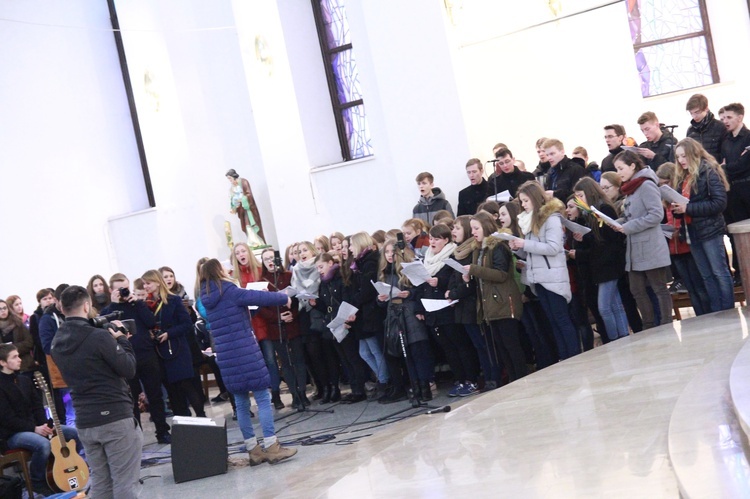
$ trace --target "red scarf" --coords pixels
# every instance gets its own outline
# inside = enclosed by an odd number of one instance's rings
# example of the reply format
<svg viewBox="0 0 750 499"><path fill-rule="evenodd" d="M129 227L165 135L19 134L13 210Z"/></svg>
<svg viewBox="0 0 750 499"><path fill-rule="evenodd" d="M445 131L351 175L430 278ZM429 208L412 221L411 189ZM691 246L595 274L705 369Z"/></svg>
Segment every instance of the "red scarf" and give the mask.
<svg viewBox="0 0 750 499"><path fill-rule="evenodd" d="M625 195L631 195L646 181L651 179L644 177L638 177L640 178L635 178L623 183L620 190Z"/></svg>
<svg viewBox="0 0 750 499"><path fill-rule="evenodd" d="M681 194L686 198L690 199L691 190L689 184L691 179L691 175L689 173L684 180L682 185ZM684 216L684 223L689 225L692 221L692 218L685 213Z"/></svg>

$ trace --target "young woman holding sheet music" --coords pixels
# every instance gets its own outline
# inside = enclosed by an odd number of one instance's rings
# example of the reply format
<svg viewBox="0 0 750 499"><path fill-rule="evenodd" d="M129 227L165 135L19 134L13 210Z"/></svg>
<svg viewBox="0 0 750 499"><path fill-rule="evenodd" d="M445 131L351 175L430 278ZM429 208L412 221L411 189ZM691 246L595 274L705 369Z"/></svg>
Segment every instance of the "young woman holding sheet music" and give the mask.
<svg viewBox="0 0 750 499"><path fill-rule="evenodd" d="M734 304L732 279L729 271L724 243L725 226L722 214L727 204L727 193L729 186L723 170L714 159L697 141L688 138L679 142L675 148L675 159L678 164L673 181L673 187L685 197L689 199L689 203L672 203L672 212L677 216L683 216L690 242L692 255L707 289L712 312L732 308Z"/></svg>
<svg viewBox="0 0 750 499"><path fill-rule="evenodd" d="M433 312L426 312L423 317L433 337L444 352L455 378L455 384L448 394L450 397L471 395L478 392L477 384L479 367L476 351L471 342L460 326L456 324L453 311L449 306ZM419 286L419 298L438 300L444 300L451 275L456 272L444 262L450 258L457 245L451 241L452 237L450 229L445 225L437 224L429 232L430 245L425 255L424 264L432 278Z"/></svg>
<svg viewBox="0 0 750 499"><path fill-rule="evenodd" d="M614 158L615 167L622 182L621 190L625 197L622 214L624 222L614 229L626 235L626 260L625 269L629 275L630 289L635 299L642 318L644 330L656 326L656 311L646 289L649 285L656 296L662 324L672 322L672 301L667 288L668 270L670 263L668 244L660 226L664 214L664 210L658 185L658 178L651 168L645 166L640 156L631 151L623 151Z"/></svg>
<svg viewBox="0 0 750 499"><path fill-rule="evenodd" d="M598 310L604 323L609 341L629 335L628 321L618 290L618 280L624 275L625 259L625 239L623 234L616 231L606 224L600 225L599 221L587 207L593 207L613 219L617 218L615 209L600 186L592 178L581 178L574 187L574 193L580 204L583 219L590 230L586 235L573 232L574 240L584 243L574 254L579 265L584 262L588 264L591 281L599 288L596 295Z"/></svg>

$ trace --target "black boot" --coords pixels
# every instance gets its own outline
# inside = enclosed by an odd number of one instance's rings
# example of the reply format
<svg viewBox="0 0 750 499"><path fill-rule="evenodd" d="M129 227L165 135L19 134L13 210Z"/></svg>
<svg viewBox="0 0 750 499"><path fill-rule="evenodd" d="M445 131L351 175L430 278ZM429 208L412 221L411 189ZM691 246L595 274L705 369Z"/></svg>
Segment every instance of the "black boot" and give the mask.
<svg viewBox="0 0 750 499"><path fill-rule="evenodd" d="M332 389L331 385L326 385L323 390L323 395L321 400L321 404L326 404L331 402L332 390Z"/></svg>
<svg viewBox="0 0 750 499"><path fill-rule="evenodd" d="M381 404L388 404L403 401L407 399L407 394L403 387L399 387L391 386L386 391L385 395L384 395L377 401Z"/></svg>
<svg viewBox="0 0 750 499"><path fill-rule="evenodd" d="M429 382L421 382L419 383L419 387L421 394L421 395L420 399L424 401L431 401L433 398Z"/></svg>
<svg viewBox="0 0 750 499"><path fill-rule="evenodd" d="M301 407L304 411L304 407L300 400L300 399L299 395L295 392L291 392L292 398L292 408L295 410L299 410Z"/></svg>
<svg viewBox="0 0 750 499"><path fill-rule="evenodd" d="M331 397L331 402L339 402L341 399L341 394L340 389L338 385L334 385L332 386Z"/></svg>
<svg viewBox="0 0 750 499"><path fill-rule="evenodd" d="M321 387L321 385L316 385L316 391L314 395L312 397L313 400L321 400L323 397L325 388Z"/></svg>
<svg viewBox="0 0 750 499"><path fill-rule="evenodd" d="M413 408L419 407L420 403L422 397L420 388L417 382L412 382L411 387L409 393L409 400Z"/></svg>
<svg viewBox="0 0 750 499"><path fill-rule="evenodd" d="M285 406L281 400L280 397L280 392L278 391L272 391L272 402L274 406L275 409L278 410L283 409Z"/></svg>
<svg viewBox="0 0 750 499"><path fill-rule="evenodd" d="M311 405L311 401L307 398L306 392L302 391L299 394L300 400L303 406L304 407L308 407Z"/></svg>

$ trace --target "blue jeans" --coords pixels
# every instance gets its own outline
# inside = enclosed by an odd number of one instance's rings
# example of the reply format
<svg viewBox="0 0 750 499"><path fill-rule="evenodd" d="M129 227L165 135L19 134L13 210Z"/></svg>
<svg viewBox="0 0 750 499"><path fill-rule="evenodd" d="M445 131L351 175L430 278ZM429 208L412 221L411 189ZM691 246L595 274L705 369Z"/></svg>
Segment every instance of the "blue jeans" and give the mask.
<svg viewBox="0 0 750 499"><path fill-rule="evenodd" d="M734 298L732 277L728 268L726 250L724 244L723 236L719 236L706 241L697 241L694 237L694 233L689 225L691 248L691 252L701 277L705 284L712 312L734 308Z"/></svg>
<svg viewBox="0 0 750 499"><path fill-rule="evenodd" d="M464 328L472 343L476 349L485 381L494 381L500 383L503 364L502 360L495 350L493 345L489 343L491 340L487 336L482 334L481 327L477 324L463 324Z"/></svg>
<svg viewBox="0 0 750 499"><path fill-rule="evenodd" d="M30 474L33 482L38 483L46 483L46 469L47 463L50 453L50 441L46 438L34 432L20 432L14 434L7 439L7 445L9 449L14 449L19 448L31 451L32 453ZM64 425L62 425L63 434L66 440L75 440L76 444L76 449L80 452L83 448L77 432L75 428Z"/></svg>
<svg viewBox="0 0 750 499"><path fill-rule="evenodd" d="M258 408L258 415L264 437L271 437L275 435L273 412L271 404L271 395L269 389L253 391ZM255 435L250 414L250 399L248 391L243 393L233 393L235 400L238 424L245 441L253 439ZM255 444L247 444L251 447Z"/></svg>
<svg viewBox="0 0 750 499"><path fill-rule="evenodd" d="M704 281L700 274L693 257L690 253L680 255L676 255L673 259L675 265L688 291L693 309L697 316L711 312L711 305L708 293L706 289Z"/></svg>
<svg viewBox="0 0 750 499"><path fill-rule="evenodd" d="M629 332L627 317L621 299L618 288L618 280L616 279L598 284L598 305L599 311L605 324L606 332L610 340L628 336Z"/></svg>
<svg viewBox="0 0 750 499"><path fill-rule="evenodd" d="M270 378L270 384L272 391L280 391L280 376L278 366L276 359L275 350L274 346L271 340L263 340L259 342Z"/></svg>
<svg viewBox="0 0 750 499"><path fill-rule="evenodd" d="M386 363L379 342L377 335L369 338L359 340L359 352L362 359L366 362L376 375L379 383L387 383L389 380L389 376Z"/></svg>
<svg viewBox="0 0 750 499"><path fill-rule="evenodd" d="M576 329L571 320L569 313L568 304L564 297L546 289L543 285L537 283L535 286L535 291L552 327L554 336L556 341L560 360L564 360L581 353L581 346Z"/></svg>

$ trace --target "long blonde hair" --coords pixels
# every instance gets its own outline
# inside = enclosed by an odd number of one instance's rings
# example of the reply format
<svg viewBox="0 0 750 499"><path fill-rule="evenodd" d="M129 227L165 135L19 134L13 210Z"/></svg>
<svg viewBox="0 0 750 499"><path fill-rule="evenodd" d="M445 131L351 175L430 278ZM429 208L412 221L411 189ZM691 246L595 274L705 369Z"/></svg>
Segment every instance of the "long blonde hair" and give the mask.
<svg viewBox="0 0 750 499"><path fill-rule="evenodd" d="M394 251L393 262L393 269L394 273L398 278L398 286L403 289L412 287L412 285L408 278L401 273L402 264L413 262L415 257L413 252L407 245L403 252L403 257L396 247L396 240L392 239L387 239L383 244L382 250L380 255L380 259L378 271L378 280L384 282L386 277L385 270L388 264L385 254L389 246L392 246Z"/></svg>
<svg viewBox="0 0 750 499"><path fill-rule="evenodd" d="M200 299L200 292L201 270L202 266L210 259L207 257L202 257L197 261L196 266L196 276L194 288L194 295L196 301Z"/></svg>
<svg viewBox="0 0 750 499"><path fill-rule="evenodd" d="M522 193L530 199L533 205L533 209L531 213L531 229L534 234L538 235L542 225L539 213L540 209L547 203L544 191L539 183L535 181L527 181L518 188L517 192L518 196Z"/></svg>
<svg viewBox="0 0 750 499"><path fill-rule="evenodd" d="M684 180L689 175L688 184L690 191L694 191L699 174L701 165L705 163L708 168L716 172L724 185L725 190L729 191L729 184L723 170L716 161L703 147L700 143L695 140L690 138L686 138L677 143L675 147L675 152L681 148L684 152L688 167L685 169L678 165L675 169L672 184L675 189L681 191Z"/></svg>
<svg viewBox="0 0 750 499"><path fill-rule="evenodd" d="M241 246L246 248L249 256L248 259L248 267L250 270L254 281L258 281L262 272L262 266L255 256L251 248L245 243L239 242L241 243L236 243L231 253L230 258L233 268L233 277L240 283L242 283L241 276L240 264L235 255L236 248Z"/></svg>
<svg viewBox="0 0 750 499"><path fill-rule="evenodd" d="M160 272L154 269L146 271L141 278L146 282L150 282L158 284L158 292L161 303L165 305L167 304L169 295L173 294L169 289L166 284Z"/></svg>

